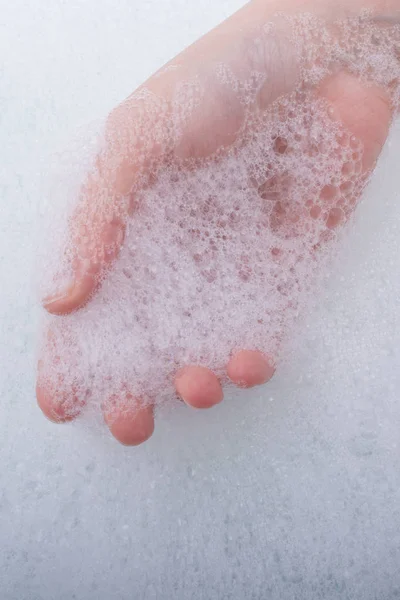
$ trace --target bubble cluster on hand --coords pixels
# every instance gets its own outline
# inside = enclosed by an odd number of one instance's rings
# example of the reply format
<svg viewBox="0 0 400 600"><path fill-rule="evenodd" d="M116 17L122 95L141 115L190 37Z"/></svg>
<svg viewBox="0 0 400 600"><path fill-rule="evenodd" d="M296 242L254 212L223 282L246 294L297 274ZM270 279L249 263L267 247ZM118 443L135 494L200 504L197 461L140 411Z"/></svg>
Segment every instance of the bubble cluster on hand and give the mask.
<svg viewBox="0 0 400 600"><path fill-rule="evenodd" d="M329 105L316 94L318 83L334 69L341 68L387 89L395 105L399 102L400 60L400 28L376 24L366 15L329 26L304 14L287 21L287 40L297 52L299 74L297 87L265 108L257 102L261 87L268 84L267 75L258 68L241 77L231 64L216 63L206 79L215 83L215 89L203 86L201 77L179 83L173 102L168 107L144 88L132 101L142 108L135 113L133 142L146 153L156 145L158 152L140 166L143 173L127 198L132 208L121 253L93 300L79 312L65 317L45 317L51 334L45 334L41 350L44 374L58 392L69 391L71 398L102 404L123 386L144 401L161 402L174 397L173 376L184 365L199 364L214 370L227 386L225 367L233 351L244 348L261 350L279 362L287 341L305 310L311 294L315 293L319 270L334 247L341 225L349 218L366 182L362 172L363 144L336 121ZM181 146L192 117L206 99L223 89L233 109L243 116L234 143L217 149L208 156L173 151ZM51 253L51 263L62 265L59 271L69 272L68 254ZM109 198L106 192L92 211L100 215L108 209ZM248 44L259 44L270 30L262 27ZM149 131L146 124L168 119L168 126ZM89 232L93 222L89 216L84 226Z"/></svg>

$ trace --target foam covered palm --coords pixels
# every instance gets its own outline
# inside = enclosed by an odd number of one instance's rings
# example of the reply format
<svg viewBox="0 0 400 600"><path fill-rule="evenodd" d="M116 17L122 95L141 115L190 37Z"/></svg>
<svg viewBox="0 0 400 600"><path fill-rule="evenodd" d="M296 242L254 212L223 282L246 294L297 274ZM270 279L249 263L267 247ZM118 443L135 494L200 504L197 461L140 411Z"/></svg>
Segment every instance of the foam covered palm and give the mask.
<svg viewBox="0 0 400 600"><path fill-rule="evenodd" d="M52 285L58 285L68 276L73 280L45 301L48 316L38 375L38 402L46 415L57 422L75 418L89 401L100 404L113 435L125 444L138 444L150 436L154 427L154 406L177 394L190 406L207 409L223 399L223 389L230 384L249 387L267 382L273 375L285 342L308 300L322 256L333 245L338 227L349 218L383 146L398 98L400 28L395 24L398 2L370 2L370 12L360 12L360 3L355 1L342 8L337 2L278 3L255 0L171 62L110 114L106 123L101 150L96 154L69 221L69 239Z"/></svg>

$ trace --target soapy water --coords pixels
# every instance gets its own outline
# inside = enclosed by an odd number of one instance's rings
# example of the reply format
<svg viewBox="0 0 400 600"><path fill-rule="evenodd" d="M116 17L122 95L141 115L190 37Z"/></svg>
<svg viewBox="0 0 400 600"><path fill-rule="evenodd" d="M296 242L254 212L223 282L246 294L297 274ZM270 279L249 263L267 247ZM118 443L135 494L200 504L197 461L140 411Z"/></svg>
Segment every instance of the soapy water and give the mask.
<svg viewBox="0 0 400 600"><path fill-rule="evenodd" d="M335 65L386 89L396 107L399 100L400 28L389 23L373 23L367 14L330 26L308 15L289 19L281 17L257 30L249 43L248 56L252 57L252 70L218 62L205 76L177 83L172 102L168 104L144 86L129 101L136 109L130 150L138 157L136 182L118 206L112 205L107 189L84 216L74 221L82 180L59 182L52 195L51 226L46 237L52 239L44 268L46 283L60 288L71 274L75 251L68 232L54 224L68 222L71 231L79 221L79 234L90 246L92 233L99 220L110 219L109 210L130 214L122 251L91 302L79 312L65 317L45 317L41 346L42 376L59 397L66 397L64 409L73 414L78 403L104 404L126 385L134 396L158 404L175 397L173 376L183 365L200 364L215 371L226 387L230 384L224 369L233 351L243 348L257 349L272 357L279 368L287 343L316 295L320 275L328 266L343 230L340 226L349 220L366 183L362 170L364 148L361 141L339 124L327 103L314 92ZM264 107L261 97L269 83L259 50L271 36L280 37L282 29L295 51L297 76L295 88ZM238 122L234 143L218 146L206 139L198 148L188 135L211 89L228 101L230 117ZM81 161L81 172L88 171L92 154L102 155L102 134L88 146L86 160ZM64 195L64 207L56 200ZM100 251L114 253L112 247Z"/></svg>
<svg viewBox="0 0 400 600"><path fill-rule="evenodd" d="M177 407L170 416L166 406L152 440L133 452L114 443L107 431L92 432L93 414L88 414L75 425L59 428L45 421L35 405L32 348L35 329L34 299L29 288L30 257L36 250L31 240L39 194L32 194L29 184L40 167L48 178L47 162L38 166L38 158L77 125L108 110L134 87L133 80L147 76L155 67L236 8L239 2L157 3L61 3L57 5L8 5L24 34L31 32L34 43L16 44L16 26L5 36L13 74L6 79L6 117L2 121L9 178L2 205L1 257L4 276L0 304L3 309L0 438L3 469L0 502L2 600L37 597L66 599L153 598L256 598L353 599L397 598L399 587L399 375L399 241L398 164L400 132L396 126L349 233L337 245L340 264L324 271L330 277L327 294L316 293L318 307L300 327L288 364L279 364L277 375L269 385L237 397L228 394L227 401L210 412L200 413ZM91 165L81 164L88 135L82 137L64 161L65 175L45 201L54 204L53 234L61 235L65 226L61 194L78 197L80 178ZM78 177L69 172L76 161Z"/></svg>

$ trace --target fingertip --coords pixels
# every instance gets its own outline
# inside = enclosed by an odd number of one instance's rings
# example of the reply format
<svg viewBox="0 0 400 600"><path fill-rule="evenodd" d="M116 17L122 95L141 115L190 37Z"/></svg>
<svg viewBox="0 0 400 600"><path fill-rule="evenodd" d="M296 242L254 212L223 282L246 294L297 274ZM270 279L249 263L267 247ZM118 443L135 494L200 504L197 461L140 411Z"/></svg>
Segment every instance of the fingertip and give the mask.
<svg viewBox="0 0 400 600"><path fill-rule="evenodd" d="M81 408L73 395L70 398L57 396L57 393L44 385L38 382L36 388L36 396L38 405L41 410L47 419L56 424L60 424L70 422L77 418L81 412Z"/></svg>
<svg viewBox="0 0 400 600"><path fill-rule="evenodd" d="M114 220L102 227L100 236L92 242L90 253L81 240L75 240L75 251L80 253L86 258L76 258L74 269L74 280L63 290L44 299L43 306L50 314L59 315L67 315L84 306L90 299L99 286L103 275L116 259L124 240L125 232L125 225L119 220Z"/></svg>
<svg viewBox="0 0 400 600"><path fill-rule="evenodd" d="M228 364L227 369L228 378L239 387L250 388L267 383L273 376L275 372L275 366L271 358L264 354L258 351L247 350L243 350L234 354Z"/></svg>
<svg viewBox="0 0 400 600"><path fill-rule="evenodd" d="M188 366L180 370L176 376L175 381L176 391L185 403L194 408L201 409L211 408L223 400L223 392L221 384L216 375L206 368L198 366Z"/></svg>
<svg viewBox="0 0 400 600"><path fill-rule="evenodd" d="M130 398L129 402L123 406L118 405L112 408L110 407L104 410L104 419L115 439L123 445L128 446L137 446L147 441L152 435L154 431L154 409L152 405L144 405Z"/></svg>
<svg viewBox="0 0 400 600"><path fill-rule="evenodd" d="M44 308L51 314L60 316L69 314L82 307L87 303L98 285L99 276L99 270L98 266L92 266L87 273L82 275L72 283L62 292L44 299L43 304Z"/></svg>

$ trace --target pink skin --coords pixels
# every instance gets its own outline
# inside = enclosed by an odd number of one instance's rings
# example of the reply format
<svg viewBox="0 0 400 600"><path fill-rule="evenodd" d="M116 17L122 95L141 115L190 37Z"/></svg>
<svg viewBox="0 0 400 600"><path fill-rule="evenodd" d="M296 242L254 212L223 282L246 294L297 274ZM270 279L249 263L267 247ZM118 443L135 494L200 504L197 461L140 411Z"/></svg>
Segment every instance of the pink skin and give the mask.
<svg viewBox="0 0 400 600"><path fill-rule="evenodd" d="M110 113L107 123L108 149L97 161L97 173L88 176L75 217L76 223L93 221L95 233L90 250L84 249L79 226L71 234L73 246L80 249L80 258L76 256L74 279L67 289L45 299L44 306L51 314L62 315L70 313L85 305L96 291L99 275L114 262L124 238L125 215L120 200L132 189L138 169L140 154L142 165L147 153L157 154L156 144L150 149L140 149L131 142L129 126L135 119L135 107L129 98ZM243 70L248 67L235 50L246 38L246 34L256 23L264 23L277 10L290 13L306 10L331 19L356 13L368 3L376 15L388 20L395 17L400 6L400 0L361 0L304 0L300 2L292 0L254 0L236 14L173 60L169 66L177 65L180 69L162 71L148 81L145 88L168 100L178 80L207 73L207 64L213 65L217 60L234 63ZM392 117L391 101L384 91L375 86L366 87L347 73L341 72L331 76L323 82L317 93L331 103L334 117L364 143L363 169L366 175L372 171L386 139ZM234 142L242 116L234 105L226 116L215 121L215 114L225 114L220 105L230 99L214 97L211 92L185 130L180 146L175 149L179 157L206 156ZM154 431L154 412L152 406L144 406L138 398L135 403L127 388L104 410L104 418L113 436L123 444L135 446L147 440ZM222 387L216 375L206 368L194 365L184 367L176 374L175 385L178 394L188 406L199 409L210 408L223 400ZM238 386L248 388L268 382L274 374L274 359L254 349L234 351L226 369L227 376ZM271 62L268 66L272 77L260 96L260 104L266 107L271 101L293 88L296 81L296 62L289 52L283 51L279 66ZM40 362L37 389L38 403L47 418L57 423L69 421L79 414L82 407L77 405L73 415L64 411L67 398L61 398L42 381ZM106 192L109 198L109 215L102 214L104 221L100 223L95 200ZM331 227L337 226L341 220L337 215L331 215ZM123 162L113 160L115 153L126 158ZM110 251L97 253L106 246ZM75 396L72 389L68 401ZM148 128L155 127L155 123L148 123Z"/></svg>
<svg viewBox="0 0 400 600"><path fill-rule="evenodd" d="M229 377L238 387L249 388L267 383L273 376L275 371L275 367L273 361L258 351L242 350L233 355L227 367L227 373Z"/></svg>
<svg viewBox="0 0 400 600"><path fill-rule="evenodd" d="M106 423L109 427L111 432L117 440L124 445L129 446L136 446L148 440L154 432L154 418L152 406L143 406L139 401L135 403L132 397L129 393L125 393L124 398L126 401L127 407L123 410L121 403L121 398L118 398L118 409L113 411L108 404L108 409L104 409L104 418Z"/></svg>
<svg viewBox="0 0 400 600"><path fill-rule="evenodd" d="M201 409L210 408L223 400L223 394L222 387L217 377L211 371L206 368L198 366L189 366L180 370L177 374L175 380L176 391L183 401L191 407Z"/></svg>

